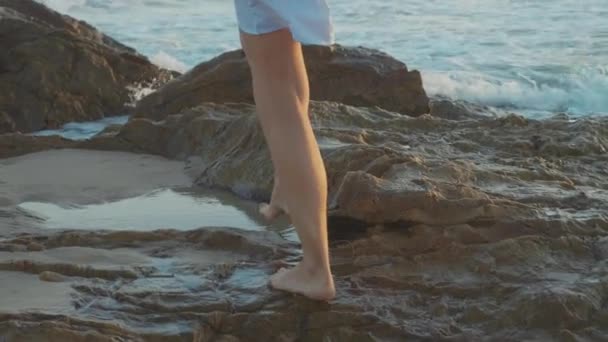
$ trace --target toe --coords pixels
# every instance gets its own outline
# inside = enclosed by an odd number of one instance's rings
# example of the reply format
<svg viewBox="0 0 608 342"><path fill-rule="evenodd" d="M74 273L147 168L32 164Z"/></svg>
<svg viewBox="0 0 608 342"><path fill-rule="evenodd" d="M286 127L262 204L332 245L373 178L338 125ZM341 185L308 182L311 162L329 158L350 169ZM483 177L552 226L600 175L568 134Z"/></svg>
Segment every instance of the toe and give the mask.
<svg viewBox="0 0 608 342"><path fill-rule="evenodd" d="M287 271L287 268L283 267L280 267L275 273L273 276L279 275Z"/></svg>
<svg viewBox="0 0 608 342"><path fill-rule="evenodd" d="M276 218L283 212L279 207L265 203L261 203L259 206L259 213L263 216L268 220L272 220Z"/></svg>

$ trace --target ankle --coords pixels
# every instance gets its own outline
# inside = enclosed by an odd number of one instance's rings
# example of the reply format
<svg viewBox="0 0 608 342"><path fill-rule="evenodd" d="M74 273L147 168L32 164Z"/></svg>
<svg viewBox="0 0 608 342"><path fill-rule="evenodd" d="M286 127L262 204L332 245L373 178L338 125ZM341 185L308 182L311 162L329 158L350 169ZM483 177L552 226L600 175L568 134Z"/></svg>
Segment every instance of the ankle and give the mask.
<svg viewBox="0 0 608 342"><path fill-rule="evenodd" d="M307 275L315 277L331 277L331 271L328 263L323 262L309 261L308 259L304 259L300 262L299 266Z"/></svg>

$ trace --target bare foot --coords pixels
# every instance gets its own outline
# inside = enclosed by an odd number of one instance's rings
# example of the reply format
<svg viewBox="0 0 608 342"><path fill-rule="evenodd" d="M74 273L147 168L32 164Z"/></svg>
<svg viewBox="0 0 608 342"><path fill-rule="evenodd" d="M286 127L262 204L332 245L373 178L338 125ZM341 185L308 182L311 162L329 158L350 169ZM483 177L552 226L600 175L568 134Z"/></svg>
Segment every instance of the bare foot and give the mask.
<svg viewBox="0 0 608 342"><path fill-rule="evenodd" d="M275 289L293 293L299 294L314 300L328 301L334 298L336 293L332 275L329 272L322 269L305 269L301 263L290 269L281 269L270 278L270 285Z"/></svg>
<svg viewBox="0 0 608 342"><path fill-rule="evenodd" d="M271 221L283 215L288 213L284 206L280 206L272 203L271 204L265 203L261 203L259 206L259 212L266 220Z"/></svg>
<svg viewBox="0 0 608 342"><path fill-rule="evenodd" d="M272 194L270 203L261 203L259 206L259 212L266 220L271 221L277 218L282 215L287 215L289 214L284 200L283 199L282 190L279 184L278 177L275 177L275 181Z"/></svg>

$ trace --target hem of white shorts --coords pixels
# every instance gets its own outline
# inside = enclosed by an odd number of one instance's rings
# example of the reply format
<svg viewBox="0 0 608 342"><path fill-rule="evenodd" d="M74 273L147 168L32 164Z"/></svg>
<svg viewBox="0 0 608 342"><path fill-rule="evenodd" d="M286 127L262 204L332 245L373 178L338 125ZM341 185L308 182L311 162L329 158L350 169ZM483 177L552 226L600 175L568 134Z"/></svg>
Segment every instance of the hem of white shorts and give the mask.
<svg viewBox="0 0 608 342"><path fill-rule="evenodd" d="M252 30L246 29L239 25L239 30L247 34L252 35L263 35L279 31L285 29L289 29L289 27L285 26L277 26L279 27L263 30Z"/></svg>
<svg viewBox="0 0 608 342"><path fill-rule="evenodd" d="M295 40L299 42L303 45L313 45L326 46L330 46L334 44L335 42L333 38L333 37L328 38L319 40L312 41L308 41L299 37L291 31L294 39Z"/></svg>
<svg viewBox="0 0 608 342"><path fill-rule="evenodd" d="M296 34L287 26L283 26L275 28L264 30L259 30L255 31L246 29L239 25L239 30L247 34L252 35L263 35L279 31L285 29L289 30L294 40L297 41L303 45L311 45L330 46L336 43L335 42L333 35L325 39L320 40L310 41L303 39Z"/></svg>

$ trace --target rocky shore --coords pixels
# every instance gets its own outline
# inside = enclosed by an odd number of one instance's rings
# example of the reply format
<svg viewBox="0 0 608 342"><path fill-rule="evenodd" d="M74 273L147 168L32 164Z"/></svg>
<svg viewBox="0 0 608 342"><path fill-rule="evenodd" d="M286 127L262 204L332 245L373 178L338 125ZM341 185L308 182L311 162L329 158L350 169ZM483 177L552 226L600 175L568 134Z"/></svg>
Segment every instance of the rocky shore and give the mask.
<svg viewBox="0 0 608 342"><path fill-rule="evenodd" d="M147 59L83 22L58 14L30 0L0 0L0 252L0 341L342 341L603 341L608 333L608 117L571 118L564 114L538 120L458 101L427 97L420 74L382 52L359 47L305 48L312 89L311 117L328 171L330 245L339 297L330 303L318 303L267 289L267 275L299 258L298 244L272 231L248 231L231 227L210 227L202 217L199 229L125 230L45 229L44 218L19 206L29 200L66 206L108 202L136 196L157 188L200 187L226 190L251 203L270 197L272 170L263 136L255 118L247 67L241 51L228 52L181 75L154 67ZM128 112L133 114L126 125L110 127L88 140L71 140L56 136L34 136L27 132ZM129 89L144 83L158 90L134 103Z"/></svg>

